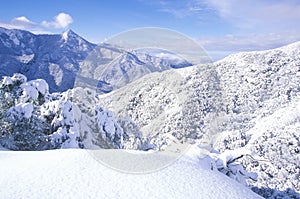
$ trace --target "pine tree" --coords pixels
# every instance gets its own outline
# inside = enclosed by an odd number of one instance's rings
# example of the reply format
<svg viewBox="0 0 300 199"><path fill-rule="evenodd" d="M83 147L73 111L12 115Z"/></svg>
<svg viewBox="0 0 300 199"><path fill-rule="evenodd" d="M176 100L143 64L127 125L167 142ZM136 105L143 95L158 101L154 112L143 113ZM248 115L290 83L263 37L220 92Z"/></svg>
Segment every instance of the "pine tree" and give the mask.
<svg viewBox="0 0 300 199"><path fill-rule="evenodd" d="M33 99L25 98L24 93L24 89L21 88L26 82L27 80L25 76L20 74L15 74L11 77L5 77L1 80L0 85L0 100L1 104L0 117L0 126L1 130L0 143L2 146L12 150L39 150L46 149L47 145L49 129L49 125L40 117L39 107L38 104L40 99L45 97L45 93L40 93L37 91L40 95L39 99ZM38 88L32 88L34 90Z"/></svg>

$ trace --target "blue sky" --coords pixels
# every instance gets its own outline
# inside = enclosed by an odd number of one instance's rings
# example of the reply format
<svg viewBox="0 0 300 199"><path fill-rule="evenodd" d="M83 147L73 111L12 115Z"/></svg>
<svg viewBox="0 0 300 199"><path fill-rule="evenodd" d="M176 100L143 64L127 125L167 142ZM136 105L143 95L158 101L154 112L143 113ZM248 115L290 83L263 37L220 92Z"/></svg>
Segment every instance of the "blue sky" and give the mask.
<svg viewBox="0 0 300 199"><path fill-rule="evenodd" d="M198 41L210 54L215 60L232 52L267 49L276 47L296 41L300 40L300 0L294 0L184 0L84 0L45 0L41 1L35 0L29 0L23 1L15 0L11 0L1 4L0 15L0 26L8 28L16 28L28 30L35 33L60 33L67 29L71 29L88 40L94 42L100 42L107 38L119 33L133 28L144 27L159 27L172 29L180 32Z"/></svg>

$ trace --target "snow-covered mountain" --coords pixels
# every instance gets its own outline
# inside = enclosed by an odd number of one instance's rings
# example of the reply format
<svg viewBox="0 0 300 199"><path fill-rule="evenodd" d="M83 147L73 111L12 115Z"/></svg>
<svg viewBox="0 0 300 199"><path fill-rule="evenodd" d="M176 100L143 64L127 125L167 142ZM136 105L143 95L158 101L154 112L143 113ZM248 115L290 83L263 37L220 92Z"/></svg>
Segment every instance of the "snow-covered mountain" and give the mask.
<svg viewBox="0 0 300 199"><path fill-rule="evenodd" d="M239 168L232 176L231 153L241 152L237 158L247 171L257 172L258 180L248 182L254 191L267 198L285 197L290 198L299 198L300 189L299 182L300 143L299 139L300 123L300 42L280 48L266 51L241 53L235 54L212 64L206 64L177 69L178 64L182 67L189 63L167 52L126 51L106 44L94 48L78 66L77 86L87 82L91 87L77 87L66 92L50 94L46 82L39 80L27 81L23 75L16 75L2 79L0 92L1 106L1 146L16 150L35 150L63 148L113 148L163 151L172 143L189 143L202 148L221 151L221 155L215 162L221 162L221 167L214 166L220 171L238 180L237 175L243 173ZM110 93L98 95L97 89ZM62 34L59 38L68 38ZM167 55L167 62L163 61Z"/></svg>
<svg viewBox="0 0 300 199"><path fill-rule="evenodd" d="M0 27L0 76L11 76L15 73L19 73L23 74L30 80L36 79L40 78L46 80L49 85L50 92L63 91L74 87L76 76L80 76L76 80L82 79L89 83L91 87L98 86L100 90L107 92L112 91L110 87L115 88L122 86L127 83L153 71L160 71L172 68L178 68L192 65L176 56L153 56L144 53L128 52L118 47L114 47L105 43L97 45L91 43L82 38L71 30L68 30L59 35L35 35L29 32L21 30L13 30L5 29ZM108 84L108 89L102 88L104 84ZM163 64L165 68L159 68L158 64Z"/></svg>
<svg viewBox="0 0 300 199"><path fill-rule="evenodd" d="M182 68L190 66L192 65L184 59L168 51L159 49L141 49L125 50L121 48L104 43L97 46L80 65L81 67L76 80L75 85L84 85L92 88L96 88L103 93L107 93L113 90L124 86L150 73L163 71L176 68Z"/></svg>
<svg viewBox="0 0 300 199"><path fill-rule="evenodd" d="M258 182L251 182L253 190L267 197L274 196L282 191L290 197L299 197L299 174L300 148L299 133L300 115L299 111L300 97L300 42L280 48L266 51L234 54L211 65L200 65L174 71L167 71L161 74L155 73L151 74L107 95L102 96L100 102L104 108L112 110L117 117L128 117L137 123L143 134L150 134L150 142L159 147L167 143L170 138L206 145L210 145L219 151L234 150L241 148L251 152L241 160L247 169L259 173Z"/></svg>
<svg viewBox="0 0 300 199"><path fill-rule="evenodd" d="M27 76L29 80L40 78L44 79L48 82L51 91L63 91L69 88L72 88L75 80L75 73L80 69L79 62L83 61L90 51L94 49L96 45L88 42L70 30L65 32L60 35L35 35L29 32L21 30L11 30L0 28L0 57L1 61L0 66L0 76L7 75L11 76L15 73L21 73Z"/></svg>

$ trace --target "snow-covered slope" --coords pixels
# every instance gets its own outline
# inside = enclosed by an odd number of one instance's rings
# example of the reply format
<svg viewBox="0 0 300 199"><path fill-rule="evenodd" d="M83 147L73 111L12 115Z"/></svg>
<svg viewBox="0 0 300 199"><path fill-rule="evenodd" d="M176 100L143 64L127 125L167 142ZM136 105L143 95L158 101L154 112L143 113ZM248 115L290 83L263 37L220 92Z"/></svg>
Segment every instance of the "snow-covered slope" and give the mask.
<svg viewBox="0 0 300 199"><path fill-rule="evenodd" d="M1 172L0 179L0 198L103 198L186 198L228 198L235 199L246 198L251 199L261 198L242 185L218 172L212 171L207 167L205 160L199 161L200 160L187 155L168 167L155 172L143 174L133 174L123 173L106 167L93 158L86 150L70 150L61 150L37 152L22 152L0 151L0 158L1 162L0 167ZM103 150L98 153L108 153L108 151ZM116 155L120 151L110 151Z"/></svg>
<svg viewBox="0 0 300 199"><path fill-rule="evenodd" d="M210 144L211 137L216 133L214 128L209 122L216 117L217 103L216 103L220 93L218 89L216 73L210 66L204 65L200 67L191 67L183 69L169 70L162 73L152 73L131 83L124 87L108 94L100 96L99 104L106 109L113 111L116 117L125 118L129 118L133 121L138 124L139 131L145 136L150 136L150 142L160 148L167 144L169 139L176 139L193 143L198 140L205 142L206 146Z"/></svg>
<svg viewBox="0 0 300 199"><path fill-rule="evenodd" d="M296 190L300 193L299 175L300 149L299 134L300 115L298 109L300 101L300 41L278 49L259 52L243 53L232 55L216 63L216 68L220 78L220 86L222 90L222 100L225 113L223 119L223 125L219 127L222 133L214 147L220 150L230 149L234 149L245 146L250 149L261 157L264 161L254 161L248 160L243 163L249 168L247 170L258 171L260 175L257 183L253 184L259 187L266 187L276 190L291 192L290 190Z"/></svg>
<svg viewBox="0 0 300 199"><path fill-rule="evenodd" d="M257 182L251 182L253 189L266 197L270 197L280 193L288 197L299 197L299 171L300 150L299 133L299 118L298 105L300 101L300 42L280 48L266 51L234 54L211 65L200 65L174 71L168 71L161 74L155 73L151 74L107 95L102 96L100 102L104 108L112 110L117 117L128 117L137 123L143 133L151 135L151 142L159 146L168 143L168 139L173 138L212 146L218 150L224 151L230 149L246 148L251 150L253 158L246 156L242 161L247 170L258 172L259 177Z"/></svg>

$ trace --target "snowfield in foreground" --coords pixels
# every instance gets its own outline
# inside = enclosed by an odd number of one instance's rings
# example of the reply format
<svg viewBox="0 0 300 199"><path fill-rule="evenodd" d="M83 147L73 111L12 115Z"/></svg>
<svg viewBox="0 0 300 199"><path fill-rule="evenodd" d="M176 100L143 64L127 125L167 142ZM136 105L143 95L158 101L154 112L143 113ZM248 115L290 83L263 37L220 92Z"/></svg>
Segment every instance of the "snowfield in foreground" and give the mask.
<svg viewBox="0 0 300 199"><path fill-rule="evenodd" d="M171 165L158 171L144 174L135 174L123 173L104 166L95 159L87 150L73 149L66 149L64 150L38 151L33 152L15 151L0 151L0 169L1 173L0 178L0 198L107 198L228 198L232 199L237 198L262 198L250 190L232 179L217 171L211 171L208 161L200 159L192 149ZM100 150L104 154L111 150ZM113 153L119 153L120 151L114 149Z"/></svg>

